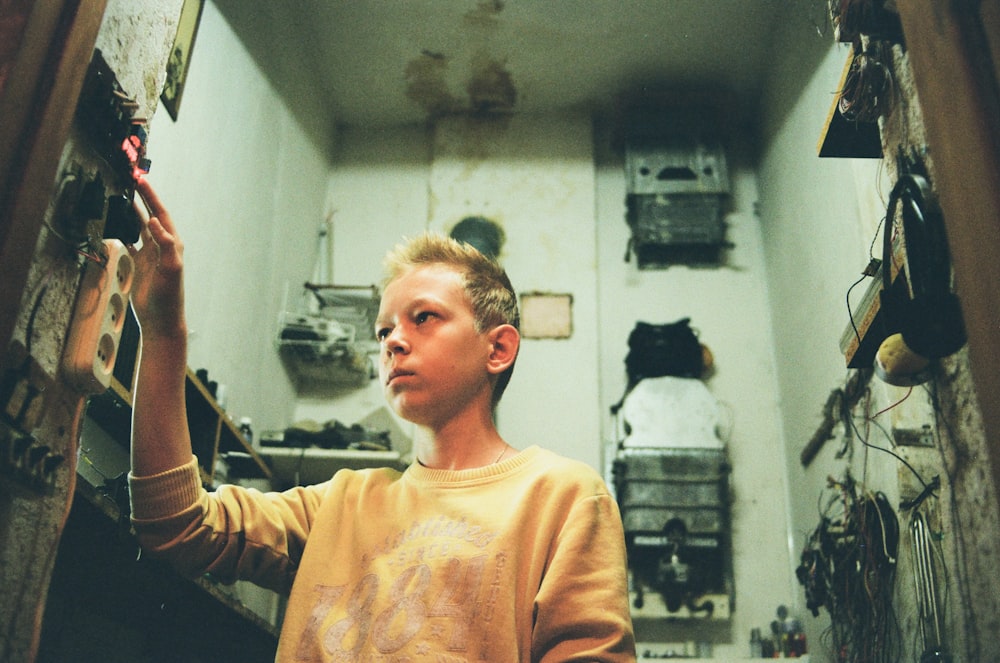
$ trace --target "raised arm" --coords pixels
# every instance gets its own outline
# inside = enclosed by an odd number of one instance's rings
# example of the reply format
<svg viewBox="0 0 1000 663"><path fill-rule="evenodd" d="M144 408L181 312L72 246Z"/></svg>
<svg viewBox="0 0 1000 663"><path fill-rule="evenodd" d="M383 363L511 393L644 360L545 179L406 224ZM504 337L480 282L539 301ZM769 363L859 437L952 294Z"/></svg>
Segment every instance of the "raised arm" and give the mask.
<svg viewBox="0 0 1000 663"><path fill-rule="evenodd" d="M149 476L190 463L192 453L185 401L185 375L187 364L187 330L184 309L183 272L183 246L172 220L153 188L144 178L137 183L137 191L145 203L145 209L137 205L141 217L145 219L141 248L132 252L136 265L137 282L132 294L132 302L141 331L141 349L133 406L132 445L132 476Z"/></svg>

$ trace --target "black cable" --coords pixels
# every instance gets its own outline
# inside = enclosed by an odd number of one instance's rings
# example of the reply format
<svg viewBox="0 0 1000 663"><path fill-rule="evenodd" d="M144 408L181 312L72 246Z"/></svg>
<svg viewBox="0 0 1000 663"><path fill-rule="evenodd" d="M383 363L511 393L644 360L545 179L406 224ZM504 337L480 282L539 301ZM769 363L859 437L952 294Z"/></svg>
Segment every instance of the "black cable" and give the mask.
<svg viewBox="0 0 1000 663"><path fill-rule="evenodd" d="M830 487L837 489L821 513L821 522L809 538L809 546L803 555L803 564L797 572L800 582L806 586L811 608L825 607L830 615L830 624L820 638L843 661L862 661L874 663L895 663L901 636L898 620L892 604L899 539L898 519L883 494L859 493L857 484L849 474L840 482L830 479ZM843 509L838 515L831 512L837 504Z"/></svg>
<svg viewBox="0 0 1000 663"><path fill-rule="evenodd" d="M45 277L36 296L26 324L25 337L25 350L27 355L31 357L31 347L35 321L44 296L47 290L52 273L50 271Z"/></svg>
<svg viewBox="0 0 1000 663"><path fill-rule="evenodd" d="M879 222L869 248L869 262L862 274L862 276L849 287L846 294L846 301L849 320L859 345L861 344L861 337L854 318L850 300L850 296L853 289L868 277L875 277L882 261L874 256L874 248L877 242L879 236L879 232L885 220L884 216Z"/></svg>
<svg viewBox="0 0 1000 663"><path fill-rule="evenodd" d="M898 460L913 473L924 489L928 489L928 484L910 463L905 459L891 450L871 444L859 431L856 423L852 418L851 423L858 438L866 447L886 453L894 457ZM891 437L881 424L872 420L868 420L877 428L891 441Z"/></svg>
<svg viewBox="0 0 1000 663"><path fill-rule="evenodd" d="M846 295L846 301L849 319L849 320L860 347L862 340L854 318L850 300L850 296L853 289L868 277L864 273L860 278L853 283L848 289Z"/></svg>

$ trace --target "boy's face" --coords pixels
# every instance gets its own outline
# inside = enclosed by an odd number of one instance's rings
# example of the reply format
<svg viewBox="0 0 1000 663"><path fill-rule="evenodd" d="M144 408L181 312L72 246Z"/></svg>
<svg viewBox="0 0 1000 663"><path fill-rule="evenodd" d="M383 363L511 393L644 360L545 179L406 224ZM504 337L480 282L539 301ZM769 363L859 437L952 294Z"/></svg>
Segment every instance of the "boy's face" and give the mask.
<svg viewBox="0 0 1000 663"><path fill-rule="evenodd" d="M475 318L459 274L447 265L433 264L410 269L389 284L382 295L375 331L380 343L379 377L388 402L399 415L412 422L434 428L441 426L471 407L489 403L492 385L487 365L491 350L490 334L477 332Z"/></svg>

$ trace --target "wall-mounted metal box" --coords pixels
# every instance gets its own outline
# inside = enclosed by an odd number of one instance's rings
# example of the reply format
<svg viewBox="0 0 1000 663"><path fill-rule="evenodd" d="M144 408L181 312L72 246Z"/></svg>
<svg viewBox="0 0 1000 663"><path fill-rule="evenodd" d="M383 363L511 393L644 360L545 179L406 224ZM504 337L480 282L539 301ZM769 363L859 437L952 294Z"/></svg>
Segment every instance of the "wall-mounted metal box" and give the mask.
<svg viewBox="0 0 1000 663"><path fill-rule="evenodd" d="M692 134L680 135L650 136L643 133L637 133L627 140L625 158L627 192L632 195L664 194L668 195L687 194L708 194L714 196L725 196L731 191L725 155L720 145ZM674 130L665 128L664 133Z"/></svg>
<svg viewBox="0 0 1000 663"><path fill-rule="evenodd" d="M730 193L730 180L724 151L721 144L692 112L672 115L667 113L637 112L629 115L625 144L625 158L627 222L633 231L629 249L636 255L640 269L659 268L678 263L713 263L718 261L719 250L725 245L724 203Z"/></svg>
<svg viewBox="0 0 1000 663"><path fill-rule="evenodd" d="M702 612L712 617L720 596L719 616L728 616L732 585L729 503L729 479L730 469L725 448L643 448L620 449L615 462L614 473L615 490L622 516L634 592L641 598L644 592L658 593L671 613L685 608L692 615Z"/></svg>

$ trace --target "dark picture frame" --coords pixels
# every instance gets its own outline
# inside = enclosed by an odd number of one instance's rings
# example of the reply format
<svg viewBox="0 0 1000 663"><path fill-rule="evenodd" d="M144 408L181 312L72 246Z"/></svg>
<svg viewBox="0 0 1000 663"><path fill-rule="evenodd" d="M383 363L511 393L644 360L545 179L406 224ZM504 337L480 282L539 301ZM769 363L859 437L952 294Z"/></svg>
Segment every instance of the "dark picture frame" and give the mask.
<svg viewBox="0 0 1000 663"><path fill-rule="evenodd" d="M206 0L185 0L181 12L178 23L178 28L167 66L166 79L160 98L163 105L172 119L176 122L189 68L191 55L194 45L204 5Z"/></svg>

